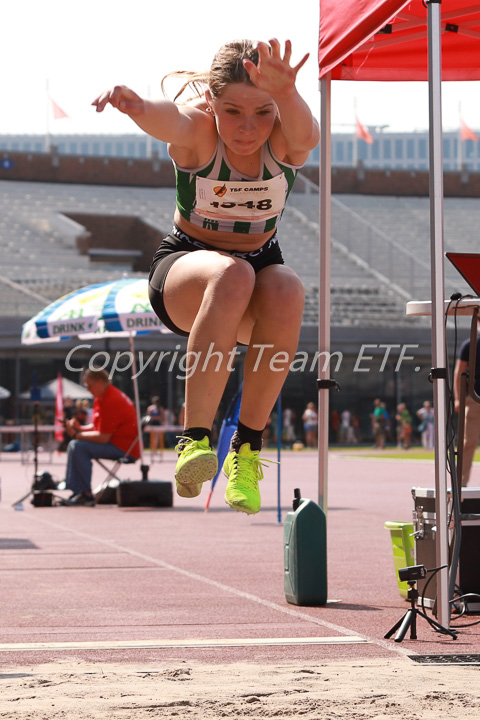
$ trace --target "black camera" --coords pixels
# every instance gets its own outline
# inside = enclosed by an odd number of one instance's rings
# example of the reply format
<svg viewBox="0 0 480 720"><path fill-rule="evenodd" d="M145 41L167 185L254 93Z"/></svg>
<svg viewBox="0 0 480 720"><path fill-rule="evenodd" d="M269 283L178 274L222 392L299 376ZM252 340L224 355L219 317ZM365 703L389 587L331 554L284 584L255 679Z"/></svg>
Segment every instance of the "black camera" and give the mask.
<svg viewBox="0 0 480 720"><path fill-rule="evenodd" d="M44 472L36 475L33 485L33 490L43 492L43 491L54 490L57 488L57 484L50 473Z"/></svg>
<svg viewBox="0 0 480 720"><path fill-rule="evenodd" d="M398 569L398 573L400 581L405 581L409 583L415 582L426 577L428 570L422 565L416 565Z"/></svg>

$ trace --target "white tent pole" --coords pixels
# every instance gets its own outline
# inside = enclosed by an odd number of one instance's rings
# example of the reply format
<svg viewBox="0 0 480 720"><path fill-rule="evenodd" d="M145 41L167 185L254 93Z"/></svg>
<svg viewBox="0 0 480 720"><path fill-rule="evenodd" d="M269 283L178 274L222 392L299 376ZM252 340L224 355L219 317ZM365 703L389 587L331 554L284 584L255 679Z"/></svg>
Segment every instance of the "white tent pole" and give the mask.
<svg viewBox="0 0 480 720"><path fill-rule="evenodd" d="M461 106L461 102L459 102L459 124L457 136L457 168L460 173L462 171L463 153L463 145L461 128L462 114Z"/></svg>
<svg viewBox="0 0 480 720"><path fill-rule="evenodd" d="M437 532L436 537L436 567L448 565L448 555L446 443L446 350L444 316L444 247L443 224L443 157L442 134L441 83L441 6L438 0L428 0L429 121L430 159L430 224L431 270L432 326L432 359L435 377L433 381L435 422L435 469L436 515ZM437 597L438 621L448 629L450 618L448 588L448 566L437 574Z"/></svg>
<svg viewBox="0 0 480 720"><path fill-rule="evenodd" d="M132 359L132 379L134 390L134 397L137 419L138 437L140 457L141 465L144 466L144 449L142 428L139 397L138 386L138 382L136 364L133 334L130 332L129 337L130 348Z"/></svg>
<svg viewBox="0 0 480 720"><path fill-rule="evenodd" d="M331 74L329 73L320 80L321 103L320 176L320 215L319 219L320 235L319 315L319 380L329 379L330 373L330 279L331 275L330 260L331 234ZM319 469L318 487L319 505L327 515L328 493L328 443L329 421L329 388L319 388L318 393L318 455Z"/></svg>

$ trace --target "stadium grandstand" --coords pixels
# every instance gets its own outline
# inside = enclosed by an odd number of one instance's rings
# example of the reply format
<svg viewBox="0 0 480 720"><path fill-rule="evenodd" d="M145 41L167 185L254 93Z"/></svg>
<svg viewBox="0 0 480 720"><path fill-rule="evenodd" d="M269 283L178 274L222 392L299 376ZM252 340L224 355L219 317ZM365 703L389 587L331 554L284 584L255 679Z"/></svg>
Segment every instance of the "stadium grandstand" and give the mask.
<svg viewBox="0 0 480 720"><path fill-rule="evenodd" d="M54 378L59 371L77 382L80 377L65 370L65 357L74 341L22 347L20 339L22 323L55 299L82 286L122 277L146 277L153 252L171 226L175 194L174 187L149 187L122 185L116 177L111 185L92 182L47 182L39 175L38 180L0 179L0 364L1 384L12 391L12 399L0 407L3 418L20 418L24 410L15 399L32 384L33 373L38 373L38 383ZM367 437L372 398L380 396L393 408L401 398L414 410L432 396L428 375L430 367L430 320L405 317L405 303L410 299L430 299L429 197L407 195L410 175L404 172L405 194L380 195L336 192L332 199L331 291L332 362L331 373L342 387L342 393L332 393L332 407L340 410L347 407L360 417ZM284 390L284 404L294 408L299 418L307 401L315 400L319 358L315 359L318 332L319 252L318 188L307 173L299 177L281 220L280 237L285 260L300 276L306 288L306 302L299 350L308 360L301 372L291 373ZM446 249L475 250L480 207L478 198L446 197L444 211ZM146 371L139 379L142 405L146 405L153 394L161 393L164 402L177 407L183 397L183 383L162 368L161 374ZM185 348L185 340L174 335L151 335L136 339L136 350ZM452 268L446 266L446 293L469 291ZM84 357L85 363L95 351L125 347L118 338L98 342ZM129 378L125 374L115 382L129 391ZM230 383L232 389L238 385L239 372ZM11 153L3 152L3 159L18 158ZM9 178L8 167L0 178ZM400 362L403 354L412 360Z"/></svg>

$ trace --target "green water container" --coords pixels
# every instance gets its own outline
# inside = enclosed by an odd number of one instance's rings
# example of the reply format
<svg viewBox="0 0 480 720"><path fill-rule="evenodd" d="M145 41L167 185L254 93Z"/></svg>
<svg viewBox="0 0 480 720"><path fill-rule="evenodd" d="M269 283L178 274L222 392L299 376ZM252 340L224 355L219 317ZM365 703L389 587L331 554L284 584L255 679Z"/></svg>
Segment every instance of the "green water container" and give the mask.
<svg viewBox="0 0 480 720"><path fill-rule="evenodd" d="M300 489L295 489L295 498L293 504L293 511L288 512L284 524L284 589L287 602L299 606L313 606L327 604L327 554L326 531L326 518L325 514L318 504L309 499L301 498Z"/></svg>

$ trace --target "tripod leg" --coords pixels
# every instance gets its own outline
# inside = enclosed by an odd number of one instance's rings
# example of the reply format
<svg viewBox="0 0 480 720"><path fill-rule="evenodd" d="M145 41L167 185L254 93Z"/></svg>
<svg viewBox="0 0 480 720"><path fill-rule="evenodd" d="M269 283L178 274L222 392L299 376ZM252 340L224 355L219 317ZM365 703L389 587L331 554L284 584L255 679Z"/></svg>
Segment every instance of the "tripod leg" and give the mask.
<svg viewBox="0 0 480 720"><path fill-rule="evenodd" d="M416 628L416 623L418 610L414 607L411 611L412 616L411 623L410 635L410 639L417 639Z"/></svg>
<svg viewBox="0 0 480 720"><path fill-rule="evenodd" d="M416 639L415 624L415 614L414 610L410 609L406 612L397 634L394 639L395 642L402 642L404 638L409 627L411 628L411 633L410 635L411 639Z"/></svg>
<svg viewBox="0 0 480 720"><path fill-rule="evenodd" d="M18 500L16 502L12 503L12 507L14 507L21 504L24 501L32 494L32 490L31 489L28 493Z"/></svg>
<svg viewBox="0 0 480 720"><path fill-rule="evenodd" d="M431 618L430 618L424 613L420 610L417 610L417 613L423 617L432 625L438 630L446 634L450 635L453 639L457 639L457 633L454 631L446 628Z"/></svg>
<svg viewBox="0 0 480 720"><path fill-rule="evenodd" d="M398 622L393 626L392 627L384 636L385 640L391 637L400 627L404 621L405 617L405 614Z"/></svg>

